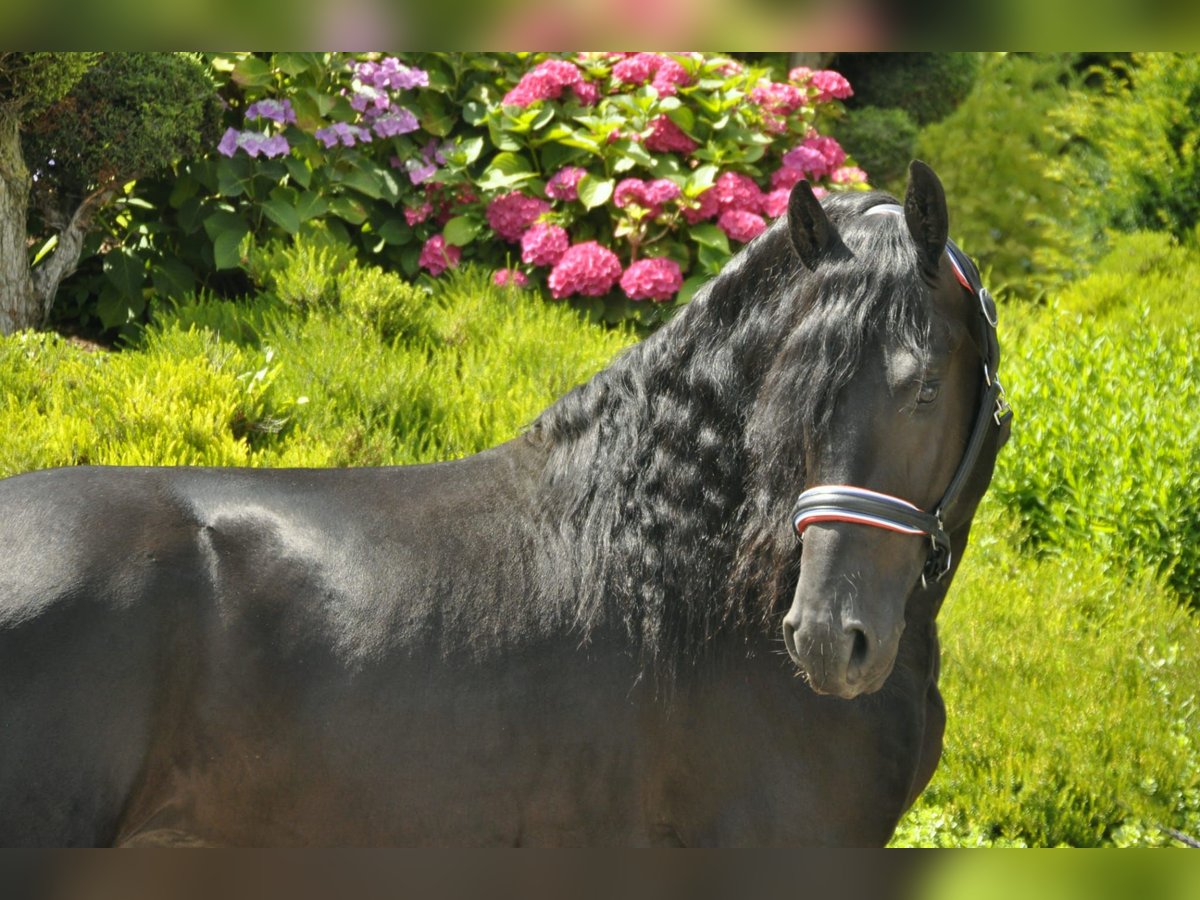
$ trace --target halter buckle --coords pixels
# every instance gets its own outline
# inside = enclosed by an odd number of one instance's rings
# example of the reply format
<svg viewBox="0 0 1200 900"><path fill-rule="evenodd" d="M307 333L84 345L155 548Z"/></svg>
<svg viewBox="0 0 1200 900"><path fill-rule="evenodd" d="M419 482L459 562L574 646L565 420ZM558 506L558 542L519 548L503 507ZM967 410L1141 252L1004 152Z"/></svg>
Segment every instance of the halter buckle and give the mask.
<svg viewBox="0 0 1200 900"><path fill-rule="evenodd" d="M993 420L997 426L1001 426L1005 418L1011 415L1011 407L1007 400L1006 393L998 378L994 381L999 390L996 399L995 409L993 413Z"/></svg>

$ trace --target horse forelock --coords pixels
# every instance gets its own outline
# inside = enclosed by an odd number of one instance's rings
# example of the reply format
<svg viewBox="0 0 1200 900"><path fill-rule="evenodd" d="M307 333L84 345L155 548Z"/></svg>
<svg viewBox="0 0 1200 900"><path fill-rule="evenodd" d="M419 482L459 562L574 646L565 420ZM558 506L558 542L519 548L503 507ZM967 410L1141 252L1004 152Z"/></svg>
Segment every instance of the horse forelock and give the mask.
<svg viewBox="0 0 1200 900"><path fill-rule="evenodd" d="M745 248L675 319L545 411L534 424L534 437L548 454L543 481L547 533L558 592L572 605L585 636L596 628L620 624L638 646L646 664L667 675L724 627L762 622L794 585L799 561L786 521L788 508L804 484L802 442L820 434L834 398L862 363L865 353L882 332L921 353L927 345L929 322L915 249L890 216L861 218L866 207L892 199L879 193L831 197L825 205L844 245L812 274L797 260L782 219Z"/></svg>

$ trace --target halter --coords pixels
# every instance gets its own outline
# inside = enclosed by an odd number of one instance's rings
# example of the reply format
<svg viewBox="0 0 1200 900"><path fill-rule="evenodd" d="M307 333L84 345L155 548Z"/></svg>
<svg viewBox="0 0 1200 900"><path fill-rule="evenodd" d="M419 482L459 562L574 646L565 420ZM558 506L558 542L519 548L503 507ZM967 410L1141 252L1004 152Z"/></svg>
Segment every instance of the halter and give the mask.
<svg viewBox="0 0 1200 900"><path fill-rule="evenodd" d="M931 546L922 574L923 585L930 577L939 581L949 572L952 562L951 544L943 523L943 516L957 498L974 468L990 427L1002 428L1010 421L1012 414L996 372L999 361L999 345L996 332L997 312L994 300L983 285L974 263L949 239L946 250L957 280L979 303L984 345L983 359L984 391L966 450L946 490L932 512L926 512L906 500L864 488L844 485L822 485L808 489L800 494L792 514L792 524L801 541L806 527L819 522L844 522L866 525L904 534L929 537ZM881 204L867 210L865 214L904 214L898 204Z"/></svg>

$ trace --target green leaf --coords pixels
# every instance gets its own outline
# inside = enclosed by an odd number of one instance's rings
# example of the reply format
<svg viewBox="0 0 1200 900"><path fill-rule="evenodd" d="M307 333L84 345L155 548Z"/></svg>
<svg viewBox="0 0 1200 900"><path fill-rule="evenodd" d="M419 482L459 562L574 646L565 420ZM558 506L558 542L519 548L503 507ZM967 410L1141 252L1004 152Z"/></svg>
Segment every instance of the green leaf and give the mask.
<svg viewBox="0 0 1200 900"><path fill-rule="evenodd" d="M292 181L301 188L307 189L310 186L313 172L304 160L289 154L284 160L289 175Z"/></svg>
<svg viewBox="0 0 1200 900"><path fill-rule="evenodd" d="M220 233L213 241L214 264L217 269L232 269L240 267L242 262L240 247L244 235L240 235L232 231L226 231Z"/></svg>
<svg viewBox="0 0 1200 900"><path fill-rule="evenodd" d="M222 159L218 162L217 173L218 192L223 196L230 197L236 197L243 194L250 179L250 158L240 154L232 158Z"/></svg>
<svg viewBox="0 0 1200 900"><path fill-rule="evenodd" d="M464 246L472 241L480 230L480 223L470 216L458 216L447 221L443 229L443 235L446 243L455 246Z"/></svg>
<svg viewBox="0 0 1200 900"><path fill-rule="evenodd" d="M409 241L413 236L412 230L402 218L396 217L384 222L377 230L377 234L385 243L395 245L403 244Z"/></svg>
<svg viewBox="0 0 1200 900"><path fill-rule="evenodd" d="M359 201L344 195L339 195L329 200L329 211L351 225L360 225L366 221L368 214L364 205Z"/></svg>
<svg viewBox="0 0 1200 900"><path fill-rule="evenodd" d="M190 235L200 228L202 222L201 217L205 210L199 198L191 197L182 204L177 215L177 222L180 229L184 234Z"/></svg>
<svg viewBox="0 0 1200 900"><path fill-rule="evenodd" d="M671 121L686 133L690 134L695 125L695 117L691 109L685 106L680 106L669 111L668 115Z"/></svg>
<svg viewBox="0 0 1200 900"><path fill-rule="evenodd" d="M296 212L302 222L312 218L324 215L328 210L328 204L322 195L316 191L310 191L300 194L295 203Z"/></svg>
<svg viewBox="0 0 1200 900"><path fill-rule="evenodd" d="M690 174L685 189L685 194L693 199L715 184L719 169L716 165L707 164L699 167Z"/></svg>
<svg viewBox="0 0 1200 900"><path fill-rule="evenodd" d="M458 117L454 109L447 106L443 99L437 94L429 91L424 91L418 96L419 120L421 126L428 134L438 137L443 137L449 136L457 123Z"/></svg>
<svg viewBox="0 0 1200 900"><path fill-rule="evenodd" d="M709 275L701 273L693 276L684 281L676 298L675 303L681 305L688 303L699 289L709 280Z"/></svg>
<svg viewBox="0 0 1200 900"><path fill-rule="evenodd" d="M243 87L266 87L273 83L273 73L269 64L256 56L249 55L239 60L234 67L231 77L234 82Z"/></svg>
<svg viewBox="0 0 1200 900"><path fill-rule="evenodd" d="M582 177L578 183L577 190L580 201L586 209L592 209L603 205L611 198L615 183L610 179L597 179L589 174Z"/></svg>
<svg viewBox="0 0 1200 900"><path fill-rule="evenodd" d="M689 233L692 239L703 247L714 248L727 256L731 253L727 236L722 230L712 223L699 223L691 227Z"/></svg>
<svg viewBox="0 0 1200 900"><path fill-rule="evenodd" d="M106 329L111 329L126 325L140 315L145 306L145 300L139 291L136 295L128 295L109 284L102 289L95 308L102 325Z"/></svg>
<svg viewBox="0 0 1200 900"><path fill-rule="evenodd" d="M297 234L302 220L294 205L280 198L272 197L263 202L261 206L266 216L277 225L289 234Z"/></svg>
<svg viewBox="0 0 1200 900"><path fill-rule="evenodd" d="M139 295L146 276L145 261L134 252L126 248L117 248L105 254L103 266L105 277L124 297Z"/></svg>
<svg viewBox="0 0 1200 900"><path fill-rule="evenodd" d="M192 269L175 257L166 257L151 266L151 280L157 293L164 296L179 298L185 296L195 289L195 278Z"/></svg>
<svg viewBox="0 0 1200 900"><path fill-rule="evenodd" d="M730 253L710 245L702 245L697 253L699 263L709 275L717 275L729 259Z"/></svg>
<svg viewBox="0 0 1200 900"><path fill-rule="evenodd" d="M304 74L311 69L318 69L321 65L321 59L320 54L312 53L287 52L274 54L271 60L280 71L293 78Z"/></svg>
<svg viewBox="0 0 1200 900"><path fill-rule="evenodd" d="M240 241L243 236L250 232L250 228L242 217L235 213L225 210L219 210L207 216L204 220L204 228L210 239L215 242L222 234L235 234L235 243Z"/></svg>
<svg viewBox="0 0 1200 900"><path fill-rule="evenodd" d="M359 168L355 167L334 171L331 181L345 185L372 199L378 200L383 198L383 189L380 183L369 173Z"/></svg>
<svg viewBox="0 0 1200 900"><path fill-rule="evenodd" d="M461 154L462 165L469 165L478 159L482 151L484 142L482 136L477 135L460 141L453 151L456 156Z"/></svg>
<svg viewBox="0 0 1200 900"><path fill-rule="evenodd" d="M177 179L171 192L168 199L168 204L175 209L179 209L185 201L195 196L199 190L199 185L196 179L186 176L182 176Z"/></svg>
<svg viewBox="0 0 1200 900"><path fill-rule="evenodd" d="M530 168L529 161L513 152L503 152L496 155L481 177L478 186L485 191L499 190L513 187L536 176Z"/></svg>
<svg viewBox="0 0 1200 900"><path fill-rule="evenodd" d="M489 136L491 144L498 150L506 152L522 151L523 147L521 143L501 128L494 121L488 120L488 126Z"/></svg>

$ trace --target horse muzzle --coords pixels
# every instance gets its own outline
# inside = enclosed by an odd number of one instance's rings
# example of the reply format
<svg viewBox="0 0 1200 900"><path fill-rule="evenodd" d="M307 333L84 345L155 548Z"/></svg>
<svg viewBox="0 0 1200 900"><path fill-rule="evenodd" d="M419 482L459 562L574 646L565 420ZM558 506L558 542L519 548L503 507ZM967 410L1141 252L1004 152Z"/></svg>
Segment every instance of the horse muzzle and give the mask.
<svg viewBox="0 0 1200 900"><path fill-rule="evenodd" d="M849 619L835 624L827 620L819 624L807 622L794 605L782 624L784 640L790 657L803 673L809 686L817 693L850 699L879 690L892 672L902 627L892 634L880 635L861 620Z"/></svg>

